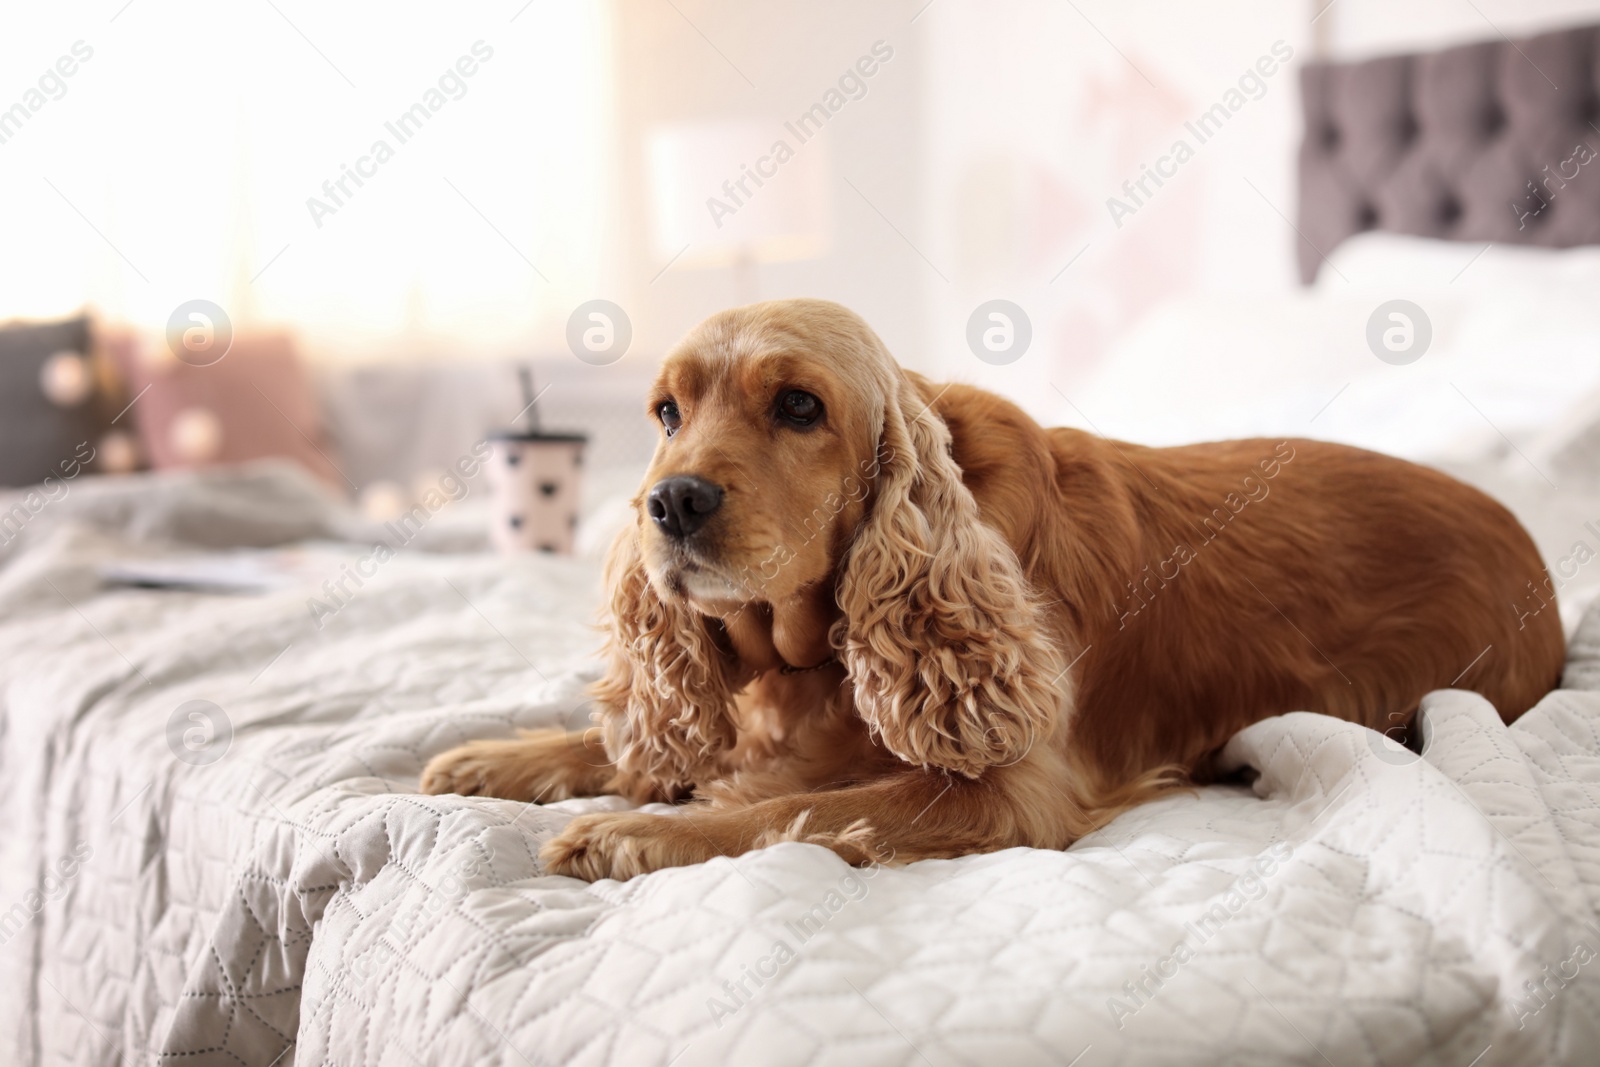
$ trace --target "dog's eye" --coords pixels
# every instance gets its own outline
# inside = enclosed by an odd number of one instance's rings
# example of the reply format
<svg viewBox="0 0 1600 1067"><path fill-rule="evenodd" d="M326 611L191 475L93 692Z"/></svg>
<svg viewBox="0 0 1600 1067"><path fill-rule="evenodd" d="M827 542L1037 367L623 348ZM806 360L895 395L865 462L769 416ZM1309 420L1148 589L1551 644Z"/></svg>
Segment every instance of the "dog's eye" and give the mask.
<svg viewBox="0 0 1600 1067"><path fill-rule="evenodd" d="M785 420L794 424L804 426L811 425L823 412L822 403L812 394L799 390L787 390L778 399L778 414Z"/></svg>
<svg viewBox="0 0 1600 1067"><path fill-rule="evenodd" d="M681 426L682 422L681 415L677 406L674 402L666 401L657 406L656 414L663 426L668 437L673 436Z"/></svg>

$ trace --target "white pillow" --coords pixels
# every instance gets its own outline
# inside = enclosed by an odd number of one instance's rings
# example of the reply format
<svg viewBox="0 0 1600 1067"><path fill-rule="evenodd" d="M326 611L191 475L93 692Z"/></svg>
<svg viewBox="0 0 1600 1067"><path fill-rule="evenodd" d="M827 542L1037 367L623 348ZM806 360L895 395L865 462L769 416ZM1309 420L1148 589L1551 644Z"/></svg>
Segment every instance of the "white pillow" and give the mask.
<svg viewBox="0 0 1600 1067"><path fill-rule="evenodd" d="M1555 249L1484 242L1459 242L1367 231L1344 242L1335 249L1321 267L1314 289L1320 292L1338 292L1351 288L1390 288L1504 296L1514 292L1570 291L1578 287L1600 285L1600 246Z"/></svg>
<svg viewBox="0 0 1600 1067"><path fill-rule="evenodd" d="M1194 298L1162 306L1119 342L1079 394L1058 413L1062 423L1082 426L1087 419L1107 435L1155 445L1248 436L1296 435L1335 440L1420 460L1457 460L1510 452L1504 441L1528 446L1566 410L1600 385L1600 248L1565 251L1493 247L1467 266L1480 247L1371 233L1349 241L1311 289L1249 297ZM1431 345L1418 361L1398 366L1380 360L1367 343L1367 324L1381 305L1396 298L1416 302L1432 325Z"/></svg>

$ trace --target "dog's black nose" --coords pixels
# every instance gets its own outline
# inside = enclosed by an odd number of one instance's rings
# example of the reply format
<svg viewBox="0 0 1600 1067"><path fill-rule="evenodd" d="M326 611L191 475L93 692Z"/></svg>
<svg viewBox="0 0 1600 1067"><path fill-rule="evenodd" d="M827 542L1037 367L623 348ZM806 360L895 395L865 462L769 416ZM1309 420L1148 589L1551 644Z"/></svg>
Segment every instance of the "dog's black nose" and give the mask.
<svg viewBox="0 0 1600 1067"><path fill-rule="evenodd" d="M666 478L655 484L648 493L646 504L649 515L662 531L672 538L688 537L700 529L721 504L722 488L699 477L685 475Z"/></svg>

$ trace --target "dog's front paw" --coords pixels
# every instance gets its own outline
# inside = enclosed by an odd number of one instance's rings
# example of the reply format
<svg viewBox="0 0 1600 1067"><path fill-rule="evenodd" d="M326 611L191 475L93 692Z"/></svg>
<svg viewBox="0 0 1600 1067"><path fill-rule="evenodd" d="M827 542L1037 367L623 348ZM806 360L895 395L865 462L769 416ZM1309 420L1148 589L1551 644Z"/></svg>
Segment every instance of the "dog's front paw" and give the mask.
<svg viewBox="0 0 1600 1067"><path fill-rule="evenodd" d="M548 872L594 881L605 878L624 880L661 869L704 862L721 853L706 836L685 823L688 816L626 812L591 814L577 817L540 849L539 857Z"/></svg>
<svg viewBox="0 0 1600 1067"><path fill-rule="evenodd" d="M510 799L531 799L526 797L508 797L502 789L518 776L511 765L512 754L505 742L487 741L474 741L440 753L428 762L421 775L420 788L423 793L435 795L446 794L498 796Z"/></svg>
<svg viewBox="0 0 1600 1067"><path fill-rule="evenodd" d="M422 793L476 795L522 801L546 802L599 793L612 772L600 748L586 743L584 734L555 730L526 731L517 739L473 741L435 756L423 769L420 784Z"/></svg>

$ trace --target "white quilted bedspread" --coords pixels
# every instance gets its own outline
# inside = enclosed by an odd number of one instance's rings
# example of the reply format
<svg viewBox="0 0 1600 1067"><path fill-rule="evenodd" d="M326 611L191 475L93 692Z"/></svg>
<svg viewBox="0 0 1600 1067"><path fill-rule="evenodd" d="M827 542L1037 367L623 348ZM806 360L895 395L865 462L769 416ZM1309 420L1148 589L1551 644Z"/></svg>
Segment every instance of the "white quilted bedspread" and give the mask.
<svg viewBox="0 0 1600 1067"><path fill-rule="evenodd" d="M892 1064L1595 1064L1600 1046L1600 616L1591 614L1575 641L1567 685L1508 730L1475 694L1438 692L1424 706L1432 738L1421 759L1353 725L1301 712L1262 722L1234 738L1228 757L1260 772L1253 787L1214 787L1140 808L1065 852L1023 850L858 872L818 847L792 844L627 882L590 884L540 874L537 847L586 801L546 808L414 793L424 760L460 740L582 718L598 577L586 563L463 555L397 557L318 630L300 590L245 598L101 587L93 567L234 513L215 483L166 482L139 495L84 486L0 562L0 1062L62 1064ZM167 735L173 711L193 699L221 707L233 736L213 763L187 763ZM320 502L272 479L251 486L291 537L330 536Z"/></svg>

